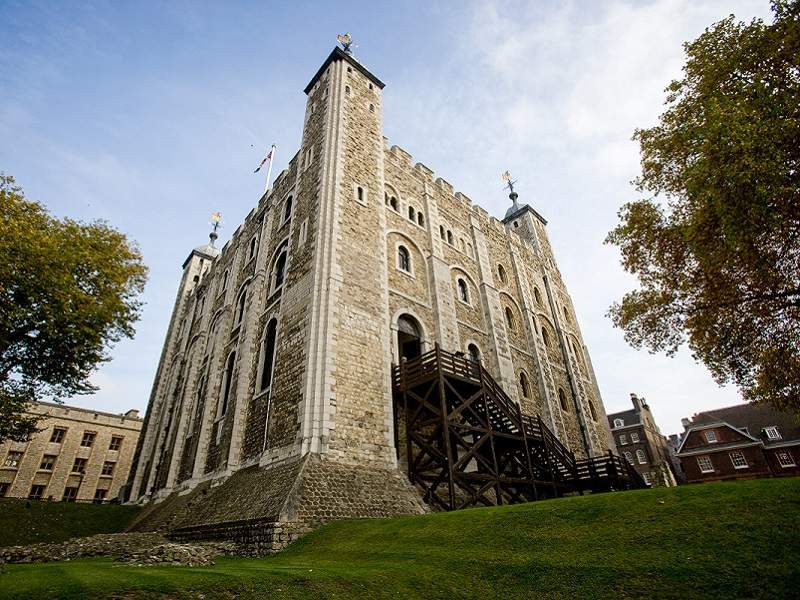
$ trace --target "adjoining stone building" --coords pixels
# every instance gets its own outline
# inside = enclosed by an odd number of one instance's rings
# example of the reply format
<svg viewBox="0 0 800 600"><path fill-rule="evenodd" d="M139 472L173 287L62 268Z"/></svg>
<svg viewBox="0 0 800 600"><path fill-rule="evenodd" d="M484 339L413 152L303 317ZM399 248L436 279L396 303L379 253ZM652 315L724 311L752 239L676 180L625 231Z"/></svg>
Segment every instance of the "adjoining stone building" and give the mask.
<svg viewBox="0 0 800 600"><path fill-rule="evenodd" d="M608 414L608 419L616 445L622 455L642 476L648 485L676 486L676 479L672 467L667 439L661 433L655 421L649 406L645 400L632 393L630 396L633 408L629 410Z"/></svg>
<svg viewBox="0 0 800 600"><path fill-rule="evenodd" d="M0 444L0 497L43 499L62 501L109 501L117 498L121 488L127 482L142 423L135 409L121 415L38 401L29 406L25 414L41 418L37 426L38 431L25 442L6 441Z"/></svg>
<svg viewBox="0 0 800 600"><path fill-rule="evenodd" d="M421 512L427 509L398 468L390 366L438 346L479 360L527 415L537 415L579 457L602 455L614 447L591 362L547 235L545 218L511 194L512 205L502 221L494 218L404 150L388 144L382 133L382 82L350 54L336 48L305 87L307 102L300 149L221 250L210 244L194 249L183 264L183 273L150 399L130 486L132 502L164 501L172 516L158 518L160 525L187 535L259 522L269 527L347 516L376 516Z"/></svg>

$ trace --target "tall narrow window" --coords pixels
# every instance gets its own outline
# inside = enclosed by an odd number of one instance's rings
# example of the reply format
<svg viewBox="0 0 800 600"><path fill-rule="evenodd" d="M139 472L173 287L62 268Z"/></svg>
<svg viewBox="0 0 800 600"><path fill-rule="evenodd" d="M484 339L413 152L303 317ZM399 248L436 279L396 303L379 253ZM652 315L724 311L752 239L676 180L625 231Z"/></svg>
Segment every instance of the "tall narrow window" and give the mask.
<svg viewBox="0 0 800 600"><path fill-rule="evenodd" d="M515 330L515 323L513 313L510 307L505 307L505 314L507 327L511 330Z"/></svg>
<svg viewBox="0 0 800 600"><path fill-rule="evenodd" d="M247 296L247 286L245 286L241 292L239 298L237 305L236 320L235 322L237 326L241 324L243 320L245 312Z"/></svg>
<svg viewBox="0 0 800 600"><path fill-rule="evenodd" d="M357 187L357 198L358 202L362 202L362 204L365 200L365 195L364 190L361 186Z"/></svg>
<svg viewBox="0 0 800 600"><path fill-rule="evenodd" d="M221 291L223 291L227 289L228 271L226 270L223 274L222 276Z"/></svg>
<svg viewBox="0 0 800 600"><path fill-rule="evenodd" d="M643 449L637 449L636 452L636 457L639 464L646 464L647 462L647 458L645 453Z"/></svg>
<svg viewBox="0 0 800 600"><path fill-rule="evenodd" d="M597 415L595 407L593 403L594 402L589 401L589 408L591 417L596 423L597 419Z"/></svg>
<svg viewBox="0 0 800 600"><path fill-rule="evenodd" d="M457 282L459 298L463 303L469 303L469 295L468 288L466 282L462 279L458 279Z"/></svg>
<svg viewBox="0 0 800 600"><path fill-rule="evenodd" d="M236 356L236 352L232 352L228 358L224 375L224 379L219 417L226 415L232 382Z"/></svg>
<svg viewBox="0 0 800 600"><path fill-rule="evenodd" d="M449 229L447 232L447 242L452 245L453 243L453 236L451 231Z"/></svg>
<svg viewBox="0 0 800 600"><path fill-rule="evenodd" d="M441 239L444 240L446 239L445 230L443 226L441 225L440 224L439 230Z"/></svg>
<svg viewBox="0 0 800 600"><path fill-rule="evenodd" d="M519 377L520 387L523 398L530 399L530 386L527 375L521 370Z"/></svg>
<svg viewBox="0 0 800 600"><path fill-rule="evenodd" d="M283 222L287 221L291 218L292 212L293 201L293 197L289 196L286 200L283 213Z"/></svg>
<svg viewBox="0 0 800 600"><path fill-rule="evenodd" d="M545 347L549 347L550 346L548 333L547 332L546 328L543 326L541 330L542 337Z"/></svg>
<svg viewBox="0 0 800 600"><path fill-rule="evenodd" d="M248 254L248 260L252 259L255 255L256 247L257 243L257 239L254 235L250 242Z"/></svg>
<svg viewBox="0 0 800 600"><path fill-rule="evenodd" d="M562 388L558 388L558 395L560 406L562 411L568 412L568 407L566 395Z"/></svg>
<svg viewBox="0 0 800 600"><path fill-rule="evenodd" d="M506 283L507 283L506 273L504 267L500 264L499 263L497 269L498 273L498 277L501 283L505 284Z"/></svg>
<svg viewBox="0 0 800 600"><path fill-rule="evenodd" d="M477 364L480 363L480 351L475 344L469 344L467 349L468 351L468 357L470 361Z"/></svg>
<svg viewBox="0 0 800 600"><path fill-rule="evenodd" d="M408 209L408 218L413 221L415 220L415 214L416 216L415 209L411 206L409 206Z"/></svg>
<svg viewBox="0 0 800 600"><path fill-rule="evenodd" d="M541 295L538 288L534 286L534 298L536 303L541 306L542 302Z"/></svg>
<svg viewBox="0 0 800 600"><path fill-rule="evenodd" d="M273 268L272 282L273 282L272 288L274 292L283 285L285 278L286 271L287 253L286 244L284 244L280 251Z"/></svg>
<svg viewBox="0 0 800 600"><path fill-rule="evenodd" d="M391 208L395 211L399 211L398 205L398 201L396 197L392 196L390 199L390 204Z"/></svg>
<svg viewBox="0 0 800 600"><path fill-rule="evenodd" d="M570 319L568 310L566 306L563 307L563 311L564 317L566 322L570 322Z"/></svg>
<svg viewBox="0 0 800 600"><path fill-rule="evenodd" d="M260 391L266 390L271 385L272 370L274 362L274 357L276 340L277 320L273 319L267 324L262 350L261 366Z"/></svg>
<svg viewBox="0 0 800 600"><path fill-rule="evenodd" d="M421 211L417 213L417 221L419 226L424 226L424 217Z"/></svg>
<svg viewBox="0 0 800 600"><path fill-rule="evenodd" d="M409 251L403 246L399 246L397 252L398 268L403 271L410 273L411 269L411 261Z"/></svg>

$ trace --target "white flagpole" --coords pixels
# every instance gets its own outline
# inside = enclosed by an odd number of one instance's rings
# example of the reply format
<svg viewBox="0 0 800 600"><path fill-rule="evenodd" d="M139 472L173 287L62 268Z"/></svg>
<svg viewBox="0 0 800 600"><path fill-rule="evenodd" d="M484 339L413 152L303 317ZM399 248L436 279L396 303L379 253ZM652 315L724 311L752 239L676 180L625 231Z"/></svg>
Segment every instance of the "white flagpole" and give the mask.
<svg viewBox="0 0 800 600"><path fill-rule="evenodd" d="M268 172L264 192L265 194L269 190L269 186L271 177L272 166L276 149L276 145L272 144L269 156L270 156L269 163Z"/></svg>

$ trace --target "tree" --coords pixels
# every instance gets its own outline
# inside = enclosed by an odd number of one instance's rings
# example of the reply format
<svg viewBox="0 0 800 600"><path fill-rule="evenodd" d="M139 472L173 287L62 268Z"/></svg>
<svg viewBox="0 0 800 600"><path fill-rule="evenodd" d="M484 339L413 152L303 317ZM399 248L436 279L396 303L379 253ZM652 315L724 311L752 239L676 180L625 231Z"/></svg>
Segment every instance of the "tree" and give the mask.
<svg viewBox="0 0 800 600"><path fill-rule="evenodd" d="M757 19L748 24L728 18L711 26L695 41L684 45L687 56L682 78L667 87L666 109L656 127L635 130L641 153L641 174L634 182L638 191L651 197L625 204L619 212L620 222L605 240L620 247L624 269L638 276L640 286L611 307L609 314L631 345L672 355L684 342L720 383L734 382L749 401L772 403L776 408L800 411L800 2L775 0L772 4L775 19L771 25Z"/></svg>
<svg viewBox="0 0 800 600"><path fill-rule="evenodd" d="M98 364L109 359L107 351L114 342L134 334L133 324L139 317L141 305L137 298L143 289L147 272L139 252L123 235L103 222L84 224L69 219L59 220L51 217L41 204L26 199L12 177L0 173L0 439L23 441L36 429L36 419L23 414L28 402L44 399L56 400L76 394L84 394L96 390L87 379Z"/></svg>

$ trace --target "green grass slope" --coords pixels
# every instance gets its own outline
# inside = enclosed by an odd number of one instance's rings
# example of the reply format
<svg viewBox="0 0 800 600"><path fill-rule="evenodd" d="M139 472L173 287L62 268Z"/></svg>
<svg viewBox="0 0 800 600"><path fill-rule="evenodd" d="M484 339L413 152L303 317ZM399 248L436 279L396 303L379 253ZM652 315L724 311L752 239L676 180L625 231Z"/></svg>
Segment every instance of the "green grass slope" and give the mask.
<svg viewBox="0 0 800 600"><path fill-rule="evenodd" d="M99 533L113 533L123 531L139 511L139 507L129 506L29 501L3 498L0 502L0 546L20 545L41 542L58 542L74 537L88 536Z"/></svg>
<svg viewBox="0 0 800 600"><path fill-rule="evenodd" d="M148 597L193 598L235 597L240 598L518 598L796 598L800 587L800 478L725 483L596 495L511 506L383 520L359 520L330 523L275 557L256 559L223 558L213 567L127 567L101 559L40 565L10 565L0 577L0 597L17 598Z"/></svg>

